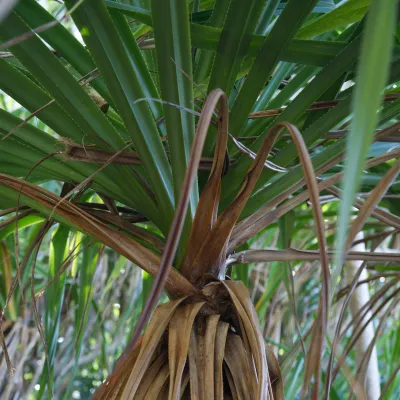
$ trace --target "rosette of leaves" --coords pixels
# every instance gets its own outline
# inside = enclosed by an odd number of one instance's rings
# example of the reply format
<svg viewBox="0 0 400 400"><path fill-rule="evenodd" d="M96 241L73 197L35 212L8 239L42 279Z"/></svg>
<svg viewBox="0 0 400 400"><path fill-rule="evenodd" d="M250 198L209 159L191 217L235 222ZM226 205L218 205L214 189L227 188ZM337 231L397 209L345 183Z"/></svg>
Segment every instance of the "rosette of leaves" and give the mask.
<svg viewBox="0 0 400 400"><path fill-rule="evenodd" d="M184 218L189 202L189 195L200 160L203 146L217 103L220 107L215 122L217 126L217 137L214 160L208 180L203 189L195 215L185 255L179 268L182 274L200 290L201 294L181 298L158 307L140 342L125 352L117 364L113 373L97 392L97 398L115 399L120 398L166 398L175 399L184 396L195 399L254 398L263 399L284 398L279 366L271 350L265 345L254 307L242 282L226 281L227 252L233 229L262 171L273 144L281 131L285 128L290 132L299 150L300 157L315 205L315 218L320 229L322 225L322 214L318 207L317 182L311 166L311 162L300 133L294 126L284 123L276 125L271 129L245 177L241 190L229 206L218 217L218 210L221 188L221 179L226 163L226 147L228 139L228 109L227 96L218 88L210 93L200 115L182 194L163 255L161 269L148 302L150 308L146 308L136 332L140 332L148 311L158 298L178 241L177 236L182 229ZM321 342L325 328L324 307L322 303L315 338ZM321 249L325 247L324 236L319 234ZM322 264L327 268L326 254L323 250ZM322 299L327 300L327 280Z"/></svg>

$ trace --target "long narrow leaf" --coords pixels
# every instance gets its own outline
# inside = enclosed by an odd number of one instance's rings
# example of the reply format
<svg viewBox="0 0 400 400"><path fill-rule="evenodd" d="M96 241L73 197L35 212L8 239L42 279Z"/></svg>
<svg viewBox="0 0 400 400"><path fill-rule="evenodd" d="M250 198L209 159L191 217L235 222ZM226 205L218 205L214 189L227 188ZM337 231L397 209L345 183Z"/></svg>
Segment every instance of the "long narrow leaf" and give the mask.
<svg viewBox="0 0 400 400"><path fill-rule="evenodd" d="M397 2L393 0L388 0L382 3L374 1L367 17L366 29L363 39L362 49L358 69L358 75L353 104L354 116L347 142L346 151L347 156L343 183L344 197L341 202L340 213L337 231L337 254L335 258L332 282L334 286L341 269L344 247L347 234L347 226L350 213L355 194L359 187L361 171L370 146L378 118L377 111L381 102L383 89L388 77L390 55L394 26L396 20Z"/></svg>

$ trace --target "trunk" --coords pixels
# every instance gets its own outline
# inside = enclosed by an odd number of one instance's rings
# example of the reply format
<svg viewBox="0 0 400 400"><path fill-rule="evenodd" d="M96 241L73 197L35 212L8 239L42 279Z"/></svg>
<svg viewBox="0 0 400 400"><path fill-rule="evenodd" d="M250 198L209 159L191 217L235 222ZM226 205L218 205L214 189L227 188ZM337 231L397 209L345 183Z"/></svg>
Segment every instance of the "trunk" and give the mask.
<svg viewBox="0 0 400 400"><path fill-rule="evenodd" d="M374 345L367 368L364 371L361 376L361 383L362 383L368 400L375 400L379 399L381 393L380 380L376 348ZM358 312L370 299L368 288L368 284L363 284L356 288L350 301L350 308L353 318ZM356 363L358 367L366 351L374 336L374 328L371 322L362 333L356 344ZM349 283L352 281L358 270L362 266L363 262L361 261L347 261L347 269L348 273L347 278ZM365 251L365 243L363 242L353 246L353 251ZM364 269L359 278L360 281L366 279L367 279L367 271ZM371 313L367 313L362 323L363 324L371 317ZM363 235L359 234L356 239L362 239Z"/></svg>
<svg viewBox="0 0 400 400"><path fill-rule="evenodd" d="M226 281L208 284L203 290L204 300L199 302L185 298L168 302L158 306L143 336L130 352L119 359L112 373L94 395L93 400L140 399L174 400L185 399L210 400L236 399L251 400L283 400L283 391L281 375L278 363L269 346L265 344L254 308L250 300L247 290L242 282ZM204 306L208 303L211 309L214 305L214 313L206 313Z"/></svg>

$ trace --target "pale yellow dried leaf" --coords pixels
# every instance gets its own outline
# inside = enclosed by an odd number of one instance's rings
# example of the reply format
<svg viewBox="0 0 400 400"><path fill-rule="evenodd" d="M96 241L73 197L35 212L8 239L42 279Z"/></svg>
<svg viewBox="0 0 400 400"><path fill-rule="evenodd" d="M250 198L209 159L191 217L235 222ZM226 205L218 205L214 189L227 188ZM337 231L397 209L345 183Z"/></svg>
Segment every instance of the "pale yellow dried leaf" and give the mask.
<svg viewBox="0 0 400 400"><path fill-rule="evenodd" d="M248 338L248 343L245 344L250 347L248 350L253 355L256 370L256 374L252 376L258 380L256 393L254 393L255 399L264 400L269 397L268 393L270 384L269 379L268 368L265 350L265 344L257 315L248 293L247 289L241 281L223 281L223 285L227 288L243 326L243 332L242 334L244 339Z"/></svg>
<svg viewBox="0 0 400 400"><path fill-rule="evenodd" d="M168 364L165 364L158 373L155 378L152 384L147 392L145 398L144 396L144 400L154 400L160 397L160 392L163 391L163 396L164 396L164 385L167 381L169 374L169 368ZM123 400L127 399L126 397L122 397ZM134 396L129 398L134 399ZM166 390L165 395L168 393ZM164 398L162 399L166 399L166 397L162 397ZM168 386L167 389L168 391Z"/></svg>
<svg viewBox="0 0 400 400"><path fill-rule="evenodd" d="M163 366L168 363L168 357L167 352L163 352L160 356L155 359L155 360L147 370L146 373L141 381L135 396L135 400L142 400L145 396L150 387L152 386L158 374Z"/></svg>
<svg viewBox="0 0 400 400"><path fill-rule="evenodd" d="M185 394L185 391L189 383L190 377L190 376L187 369L185 369L185 371L183 375L181 388L181 392L180 399L182 399ZM186 396L185 398L187 398L187 393Z"/></svg>
<svg viewBox="0 0 400 400"><path fill-rule="evenodd" d="M169 325L169 338L168 347L169 361L170 375L169 400L179 400L182 381L182 376L187 358L191 332L194 320L201 308L205 303L203 302L186 305L177 309L172 318Z"/></svg>
<svg viewBox="0 0 400 400"><path fill-rule="evenodd" d="M149 365L154 352L160 340L176 309L184 299L184 298L177 300L168 302L157 307L144 335L138 358L132 370L122 395L122 399L134 399L136 392L146 370Z"/></svg>
<svg viewBox="0 0 400 400"><path fill-rule="evenodd" d="M235 334L228 334L226 343L224 359L230 371L236 390L236 394L239 400L251 400L255 395L254 391L255 389L251 383L251 376L254 369L249 366L248 359L242 338Z"/></svg>
<svg viewBox="0 0 400 400"><path fill-rule="evenodd" d="M191 400L202 400L202 395L200 385L201 382L200 371L198 367L199 365L199 336L197 330L193 329L191 332L190 343L188 355L189 361L190 386Z"/></svg>
<svg viewBox="0 0 400 400"><path fill-rule="evenodd" d="M196 136L200 136L206 137L217 104L219 104L218 119L218 131L212 167L208 180L201 194L193 223L188 246L180 270L184 276L189 276L191 271L192 264L206 236L212 228L217 217L221 186L221 179L225 162L225 157L228 138L228 119L229 115L228 100L224 92L220 89L216 89L210 93L203 107L196 130ZM201 154L203 146L197 149Z"/></svg>
<svg viewBox="0 0 400 400"><path fill-rule="evenodd" d="M228 323L219 320L218 324L215 342L215 355L214 368L215 400L224 400L223 370L223 365L225 350L226 340L229 327Z"/></svg>
<svg viewBox="0 0 400 400"><path fill-rule="evenodd" d="M205 391L204 391L206 399L214 400L214 387L215 355L215 342L218 324L221 315L210 315L206 320L206 329L204 339L204 365L203 363L204 372L203 374L205 382Z"/></svg>
<svg viewBox="0 0 400 400"><path fill-rule="evenodd" d="M228 367L225 367L224 369L225 373L232 396L233 400L239 400L238 393L237 395L237 390L235 384L235 382L231 373Z"/></svg>
<svg viewBox="0 0 400 400"><path fill-rule="evenodd" d="M397 160L394 164L385 174L367 198L363 206L360 210L355 220L352 224L350 230L347 240L345 250L348 251L350 250L351 246L357 235L364 225L367 219L371 214L374 210L393 182L396 178L400 171L400 160Z"/></svg>

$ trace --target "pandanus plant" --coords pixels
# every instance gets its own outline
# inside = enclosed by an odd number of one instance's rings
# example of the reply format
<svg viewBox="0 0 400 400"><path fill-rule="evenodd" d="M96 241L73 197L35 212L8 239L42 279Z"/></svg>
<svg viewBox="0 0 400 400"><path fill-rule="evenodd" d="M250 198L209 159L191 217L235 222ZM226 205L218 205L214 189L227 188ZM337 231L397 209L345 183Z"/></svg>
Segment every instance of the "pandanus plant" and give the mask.
<svg viewBox="0 0 400 400"><path fill-rule="evenodd" d="M317 224L322 232L322 215L318 208L319 200L316 179L312 171L312 164L301 136L293 125L283 123L275 125L268 134L245 177L242 187L232 203L218 216L222 174L226 165L226 148L228 140L228 99L220 89L215 89L208 97L201 112L181 196L168 238L155 284L133 337L132 342L116 365L115 370L98 391L95 398L102 399L131 398L165 398L176 399L186 395L194 399L254 398L261 399L283 399L283 390L279 367L275 357L264 341L255 310L246 288L242 282L225 280L229 245L233 229L264 167L266 160L279 133L286 127L297 146L315 207ZM208 180L203 189L195 215L184 257L179 267L180 272L198 289L198 293L181 297L172 291L171 296L177 299L158 307L144 335L136 345L138 335L144 325L152 307L157 301L170 269L189 203L189 193L199 166L204 143L217 103L219 108L216 122L218 126L214 159ZM322 332L318 334L319 341L324 337L324 319L321 315ZM320 246L324 251L325 245L324 236L319 236ZM328 275L326 253L322 251L325 256L322 263ZM323 298L327 302L328 291L325 286ZM327 274L323 282L328 283Z"/></svg>
<svg viewBox="0 0 400 400"><path fill-rule="evenodd" d="M1 15L0 33L2 56L0 60L0 88L31 113L24 121L4 110L0 110L1 153L0 178L2 216L14 213L3 226L18 225L30 225L33 215L42 225L21 263L16 256L16 272L4 305L3 317L18 286L22 292L31 253L36 254L45 234L55 224L81 232L122 255L156 278L130 341L110 374L94 395L94 399L283 399L283 377L278 362L264 338L255 309L243 282L229 279L229 270L234 263L275 259L277 253L234 252L244 243L309 198L312 210L322 280L318 307L308 333L302 397L319 398L327 320L333 292L344 259L358 233L399 172L399 163L385 164L383 177L367 201L357 200L356 206L361 210L347 236L348 219L370 144L395 135L399 124L390 125L400 109L397 91L387 91L379 119L377 115L385 85L400 80L397 46L391 55L396 1L375 2L371 5L311 0L194 1L190 13L188 1L156 0L140 4L105 0L65 0L68 12L58 21L34 0L23 0ZM340 198L342 192L335 186L344 176L334 168L343 161L346 145L360 150L347 160L345 186L332 279L329 272L324 227L319 195L324 190ZM49 322L43 330L37 308L33 266L30 299L45 349L47 374L52 377L57 344L47 347L45 338L57 332L59 321L57 307L48 313ZM368 160L367 169L398 158L398 150L388 149ZM325 395L328 396L335 375L333 350L325 370ZM397 229L399 223L388 211L380 210L372 215ZM84 45L60 23L71 18L80 32ZM41 295L66 271L62 268L52 271ZM54 180L64 183L59 196L42 184ZM52 306L63 306L63 291L51 293ZM12 368L2 330L0 337L7 362ZM165 289L171 301L158 305L161 292ZM305 256L289 249L285 257ZM37 127L31 124L33 115L41 122ZM306 346L301 337L296 348ZM358 69L353 66L361 53ZM335 332L334 348L340 335ZM346 127L351 116L350 134Z"/></svg>

